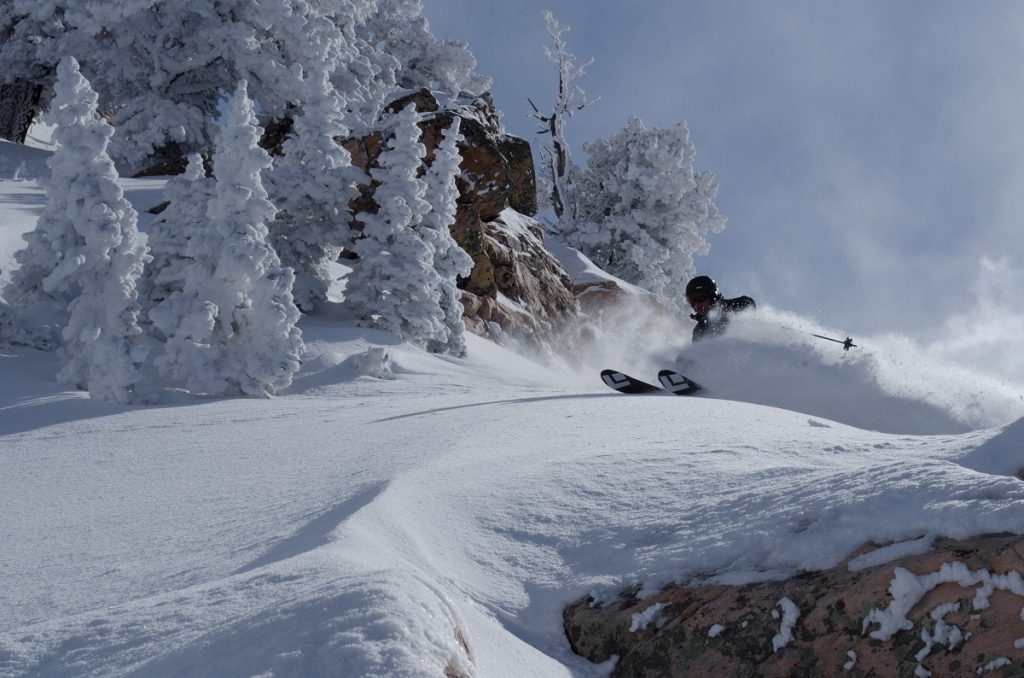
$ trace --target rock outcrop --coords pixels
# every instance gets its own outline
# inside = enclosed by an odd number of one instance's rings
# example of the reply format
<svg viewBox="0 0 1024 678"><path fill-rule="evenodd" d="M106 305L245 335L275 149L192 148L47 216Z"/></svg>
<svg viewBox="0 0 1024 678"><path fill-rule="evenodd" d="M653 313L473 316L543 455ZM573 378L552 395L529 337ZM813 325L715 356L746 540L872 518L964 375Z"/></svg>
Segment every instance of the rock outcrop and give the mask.
<svg viewBox="0 0 1024 678"><path fill-rule="evenodd" d="M545 249L543 227L531 217L537 212L536 192L532 152L527 141L503 133L489 94L471 99L455 99L441 104L433 92L420 90L397 99L385 108L395 112L412 103L423 116L420 125L429 165L445 131L458 116L464 141L459 144L462 162L457 184L460 193L456 222L450 229L457 242L474 259L474 267L467 279L459 281L467 326L474 333L500 339L508 336L533 345L551 343L578 310L570 280L559 262ZM372 169L384 147L384 138L379 131L362 138L344 141L355 165ZM374 211L373 184L363 186L354 211Z"/></svg>
<svg viewBox="0 0 1024 678"><path fill-rule="evenodd" d="M508 208L489 223L473 216L473 205L460 206L460 215L452 229L455 240L474 258L474 267L464 284L463 302L467 327L477 334L486 335L496 332L510 332L519 339L532 343L549 341L558 335L567 320L575 314L576 307L568 276L543 246L543 227L535 220Z"/></svg>
<svg viewBox="0 0 1024 678"><path fill-rule="evenodd" d="M1003 534L979 537L963 541L938 540L929 552L879 563L900 551L898 546L877 550L868 545L832 570L804 574L789 580L746 585L673 586L640 600L631 589L611 604L596 604L591 597L582 598L564 611L565 628L574 651L598 663L620 656L612 676L925 676L1024 675L1024 536Z"/></svg>

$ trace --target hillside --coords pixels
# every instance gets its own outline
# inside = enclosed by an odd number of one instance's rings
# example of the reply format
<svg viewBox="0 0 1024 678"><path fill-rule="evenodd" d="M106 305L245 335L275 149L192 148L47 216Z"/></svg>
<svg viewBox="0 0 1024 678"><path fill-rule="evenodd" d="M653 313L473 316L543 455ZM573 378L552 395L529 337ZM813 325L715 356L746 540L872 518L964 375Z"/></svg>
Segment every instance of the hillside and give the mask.
<svg viewBox="0 0 1024 678"><path fill-rule="evenodd" d="M572 653L562 630L562 608L588 592L605 599L636 583L649 592L668 582L734 583L772 580L834 566L865 542L929 544L934 540L1023 529L1024 484L1014 476L1024 464L1024 392L990 377L922 359L899 337L859 337L865 349L849 352L806 335L831 330L766 306L717 345L687 347L685 324L664 336L634 318L631 337L605 336L589 355L547 366L474 336L466 360L429 355L386 334L357 328L333 310L300 322L308 352L292 388L274 399L203 399L180 394L162 407L127 407L96 401L55 383L56 356L12 345L0 355L0 557L0 675L91 676L607 675L612 665L593 665ZM46 197L33 180L12 174L22 161L4 144L0 164L0 267L6 280L21 233L30 229ZM707 386L705 397L623 397L601 386L596 369L612 365L649 378L666 365L676 365ZM121 182L139 212L158 202L163 179ZM393 379L365 375L370 348L388 351Z"/></svg>

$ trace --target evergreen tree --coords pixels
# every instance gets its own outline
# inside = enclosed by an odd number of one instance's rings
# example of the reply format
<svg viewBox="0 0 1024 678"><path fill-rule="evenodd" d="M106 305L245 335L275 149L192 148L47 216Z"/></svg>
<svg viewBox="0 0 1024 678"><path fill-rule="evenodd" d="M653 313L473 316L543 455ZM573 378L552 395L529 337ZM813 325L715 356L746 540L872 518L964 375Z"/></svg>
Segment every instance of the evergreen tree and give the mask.
<svg viewBox="0 0 1024 678"><path fill-rule="evenodd" d="M190 154L185 172L168 180L164 192L168 205L148 229L148 244L152 261L147 267L140 285L140 295L143 302L144 317L156 306L167 299L174 293L182 290L188 266L195 260L189 253L198 249L193 240L202 239L209 229L206 213L208 203L213 194L214 181L206 176L201 155Z"/></svg>
<svg viewBox="0 0 1024 678"><path fill-rule="evenodd" d="M302 99L300 73L323 62L336 85L344 92L353 114L365 119L376 115L387 92L394 86L395 60L381 60L379 50L356 33L375 9L375 0L192 0L185 2L151 0L0 0L0 43L0 85L22 81L43 88L45 109L53 79L53 68L62 55L75 54L100 96L100 109L111 112L117 132L110 150L116 161L132 170L144 168L149 157L210 149L222 92L230 90L239 79L246 79L263 114L280 118Z"/></svg>
<svg viewBox="0 0 1024 678"><path fill-rule="evenodd" d="M304 103L302 75L322 64L343 100L347 124L357 135L366 132L376 121L385 98L397 88L432 87L456 94L465 89L477 94L488 89L489 80L474 72L475 61L465 44L439 40L431 34L419 0L194 0L183 2L153 0L0 0L0 93L0 134L19 135L25 117L48 107L56 64L63 55L76 55L98 94L100 109L111 114L116 133L109 152L119 165L132 172L185 153L209 151L215 134L221 94L244 78L262 114L277 119L289 116Z"/></svg>
<svg viewBox="0 0 1024 678"><path fill-rule="evenodd" d="M455 181L460 172L461 157L457 144L465 138L459 133L460 118L456 116L444 136L435 153L435 158L424 177L426 188L425 196L431 209L424 215L421 227L423 238L432 246L434 253L433 265L439 276L439 303L443 312L447 338L443 341L436 340L429 342L427 348L434 352L465 356L466 350L464 336L465 328L459 290L456 284L458 276L468 276L473 266L473 260L458 244L451 235L450 228L455 221L459 192Z"/></svg>
<svg viewBox="0 0 1024 678"><path fill-rule="evenodd" d="M627 281L644 287L683 308L685 283L694 275L693 255L708 253L707 235L724 229L726 219L720 215L714 202L717 189L712 172L694 172L695 150L684 121L668 129L647 129L638 118L632 117L625 128L608 139L582 144L588 156L586 169L577 184L577 217L565 226L565 238L602 267Z"/></svg>
<svg viewBox="0 0 1024 678"><path fill-rule="evenodd" d="M362 235L353 248L359 259L350 275L346 289L346 305L362 324L394 332L407 340L420 345L446 344L448 339L440 297L441 282L434 265L434 249L424 238L418 227L432 206L424 200L426 185L417 175L425 154L425 147L419 142L420 134L415 107L411 104L395 116L393 135L370 175L377 184L374 195L378 208L376 213L361 213L357 216L364 226Z"/></svg>
<svg viewBox="0 0 1024 678"><path fill-rule="evenodd" d="M294 278L291 269L283 267L268 242L267 222L277 213L262 183L262 172L272 165L268 154L258 146L260 133L243 80L229 103L214 159L215 189L206 209L207 227L197 229L187 243L184 255L192 260L185 266L181 291L175 291L149 313L155 325L167 338L164 353L155 361L162 372L182 382L190 391L215 395L237 392L257 396L269 396L288 386L299 367L304 347L296 324L299 316L290 291Z"/></svg>
<svg viewBox="0 0 1024 678"><path fill-rule="evenodd" d="M367 41L377 46L381 52L397 60L394 78L397 87L408 89L427 88L440 90L456 96L465 90L477 96L491 87L490 79L475 72L476 61L465 43L438 39L433 36L426 18L422 16L422 4L420 0L376 0L376 10L359 30Z"/></svg>
<svg viewBox="0 0 1024 678"><path fill-rule="evenodd" d="M24 321L20 316L19 309L7 302L4 297L0 295L0 347L9 344L19 344L42 350L52 351L57 347L59 338L59 329L51 327L34 327Z"/></svg>
<svg viewBox="0 0 1024 678"><path fill-rule="evenodd" d="M25 0L0 0L0 137L23 144L33 119L41 108L47 107L52 95L52 84L55 77L55 67L62 53L75 54L61 50L68 27L63 2L48 0L29 2Z"/></svg>
<svg viewBox="0 0 1024 678"><path fill-rule="evenodd" d="M284 155L276 161L270 178L274 201L280 211L270 226L273 245L283 264L294 268L296 279L293 294L298 308L308 313L327 299L327 291L331 283L330 265L351 240L349 201L358 195L356 184L358 170L352 167L349 153L335 140L347 137L350 131L341 120L341 103L323 68L316 68L306 78L307 87L304 107L295 120L291 136L283 144Z"/></svg>
<svg viewBox="0 0 1024 678"><path fill-rule="evenodd" d="M68 305L69 316L59 352L63 365L58 377L76 387L87 388L93 397L127 403L142 395L143 380L140 368L144 355L138 322L137 283L148 257L138 238L137 215L117 184L118 175L106 150L114 130L97 114L97 96L70 56L60 61L49 122L55 125L56 150L48 162L52 175L45 180L48 202L33 231L25 236L28 246L15 255L21 266L11 280L11 296L24 304L47 297Z"/></svg>

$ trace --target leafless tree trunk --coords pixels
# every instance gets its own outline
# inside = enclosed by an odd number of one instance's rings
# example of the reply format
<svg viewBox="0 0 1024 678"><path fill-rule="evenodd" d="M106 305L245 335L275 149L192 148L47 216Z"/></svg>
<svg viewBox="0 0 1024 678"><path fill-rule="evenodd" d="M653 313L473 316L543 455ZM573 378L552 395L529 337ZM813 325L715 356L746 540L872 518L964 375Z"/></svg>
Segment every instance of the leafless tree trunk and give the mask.
<svg viewBox="0 0 1024 678"><path fill-rule="evenodd" d="M571 172L570 150L564 132L566 119L598 99L588 100L580 87L572 82L581 77L593 59L577 66L575 56L567 51L561 34L569 29L561 27L549 10L544 12L547 29L555 45L555 51L545 48L548 59L559 66L559 82L558 93L551 113L543 116L530 99L530 103L534 110L533 116L541 123L539 133L551 135L552 141L550 147L542 148L542 153L551 184L550 200L557 217L561 220L566 213L570 218L575 215L570 196Z"/></svg>
<svg viewBox="0 0 1024 678"><path fill-rule="evenodd" d="M18 79L9 84L0 84L0 138L19 143L24 143L29 129L38 111L43 88L26 80Z"/></svg>

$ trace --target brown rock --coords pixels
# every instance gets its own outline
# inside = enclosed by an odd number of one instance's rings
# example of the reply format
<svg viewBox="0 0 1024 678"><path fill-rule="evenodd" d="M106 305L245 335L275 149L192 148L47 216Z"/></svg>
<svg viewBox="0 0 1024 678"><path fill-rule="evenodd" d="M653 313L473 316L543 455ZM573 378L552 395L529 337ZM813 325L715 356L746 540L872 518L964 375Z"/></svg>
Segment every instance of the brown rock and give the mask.
<svg viewBox="0 0 1024 678"><path fill-rule="evenodd" d="M388 105L385 110L398 111L412 102L424 117L420 124L422 134L421 141L427 149L426 163L430 165L444 132L456 117L460 117L460 132L466 138L458 147L463 157L459 181L460 201L474 204L482 220L488 222L494 219L508 206L525 215L534 215L537 210L535 176L531 148L525 140L501 133L496 111L488 94L467 102L455 102L442 111L436 98L429 90L423 89L405 96ZM364 138L344 140L343 144L350 152L353 164L367 170L374 167L384 145L379 131ZM363 191L372 194L372 186L364 186Z"/></svg>
<svg viewBox="0 0 1024 678"><path fill-rule="evenodd" d="M464 309L464 315L471 318L477 316L482 302L481 298L467 291L463 290L460 299Z"/></svg>
<svg viewBox="0 0 1024 678"><path fill-rule="evenodd" d="M509 135L500 135L497 139L499 153L507 160L509 181L508 198L509 207L523 214L534 215L538 212L537 194L535 178L535 172L531 148L528 142L521 138Z"/></svg>
<svg viewBox="0 0 1024 678"><path fill-rule="evenodd" d="M573 282L573 292L581 307L584 312L597 316L601 315L605 309L629 303L629 295L613 280L600 281Z"/></svg>
<svg viewBox="0 0 1024 678"><path fill-rule="evenodd" d="M453 233L456 240L474 259L475 265L469 277L462 282L464 291L462 300L468 329L477 334L499 339L508 335L532 345L548 343L554 340L559 328L578 312L568 278L558 263L545 249L539 229L522 228L523 224L538 226L534 221L510 210L499 219L489 224L479 220L472 205L461 205ZM505 220L513 220L517 227L510 227Z"/></svg>
<svg viewBox="0 0 1024 678"><path fill-rule="evenodd" d="M551 342L568 319L575 317L578 311L568 277L558 262L544 249L542 228L536 221L510 210L489 224L472 218L472 210L460 210L463 219L458 219L452 233L459 244L474 257L476 264L465 285L465 290L483 298L480 314L486 313L485 320L500 323L503 331L532 344Z"/></svg>
<svg viewBox="0 0 1024 678"><path fill-rule="evenodd" d="M405 109L410 103L414 104L415 110L421 113L437 111L440 106L435 96L427 89L421 89L396 99L383 108L388 113L395 114Z"/></svg>
<svg viewBox="0 0 1024 678"><path fill-rule="evenodd" d="M919 667L937 676L973 676L989 667L992 675L1024 676L1024 650L1016 641L1024 637L1024 582L1017 573L1024 573L1024 536L1003 534L979 537L963 541L939 540L930 552L851 572L847 561L830 570L805 574L783 582L767 582L741 586L672 586L642 601L635 597L636 589L626 591L615 603L599 607L588 596L565 609L565 629L574 651L598 663L620 655L612 676L913 676ZM870 635L883 629L879 623L864 623L872 610L886 611L893 601L888 590L898 567L918 576L935 573L949 563L961 563L969 572L1010 576L997 584L981 610L973 607L978 588L943 582L927 591L905 614L914 627L879 639ZM772 641L780 631L781 620L772 616L786 597L800 610L789 642L776 650ZM941 625L963 638L959 642L926 644L921 633L934 635ZM629 630L636 616L656 605L664 606L646 627ZM1001 657L1013 662L1005 666L989 664ZM949 603L960 607L936 609Z"/></svg>

